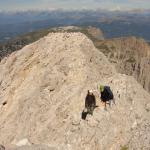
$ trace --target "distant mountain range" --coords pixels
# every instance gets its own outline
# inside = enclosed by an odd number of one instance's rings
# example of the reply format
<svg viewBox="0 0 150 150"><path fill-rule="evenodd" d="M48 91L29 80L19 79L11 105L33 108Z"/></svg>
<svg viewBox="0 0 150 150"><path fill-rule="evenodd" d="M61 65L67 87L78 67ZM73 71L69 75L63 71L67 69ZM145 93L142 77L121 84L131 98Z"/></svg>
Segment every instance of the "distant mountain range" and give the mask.
<svg viewBox="0 0 150 150"><path fill-rule="evenodd" d="M131 36L141 37L147 40L148 41L150 41L150 10L137 10L125 12L121 11L111 11L101 10L93 11L89 10L77 11L69 11L57 10L55 11L31 11L25 12L27 11L17 12L0 12L0 41L2 42L19 35L30 32L51 27L66 26L70 25L83 26L94 26L102 29L104 33L106 38L110 38L124 36Z"/></svg>

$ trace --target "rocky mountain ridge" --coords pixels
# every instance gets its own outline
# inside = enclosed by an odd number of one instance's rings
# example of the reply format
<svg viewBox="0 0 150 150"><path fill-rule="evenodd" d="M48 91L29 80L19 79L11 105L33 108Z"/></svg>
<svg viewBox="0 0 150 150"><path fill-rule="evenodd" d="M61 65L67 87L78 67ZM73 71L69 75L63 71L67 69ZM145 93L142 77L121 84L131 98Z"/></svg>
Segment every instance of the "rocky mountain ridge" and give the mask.
<svg viewBox="0 0 150 150"><path fill-rule="evenodd" d="M14 144L14 149L38 149L36 145L44 145L45 149L66 150L94 150L99 149L103 150L108 149L112 150L121 149L125 146L131 149L143 149L148 150L150 147L149 141L150 141L149 129L150 115L150 95L137 83L133 77L117 73L115 68L107 59L104 54L94 47L94 45L91 40L81 33L51 33L32 44L26 45L23 49L14 52L9 56L3 59L0 63L0 133L0 143L6 146ZM81 113L84 108L85 97L89 88L97 91L97 85L100 84L109 85L112 89L115 96L116 104L112 108L108 108L108 111L105 111L99 99L99 94L95 92L98 107L95 110L93 116L88 115L87 120L85 121L81 119ZM28 139L31 145L15 148L23 139ZM142 140L138 141L137 137L138 137Z"/></svg>
<svg viewBox="0 0 150 150"><path fill-rule="evenodd" d="M71 26L68 26L64 27L57 27L45 29L34 32L28 33L21 36L19 36L13 39L6 42L1 42L0 45L0 60L6 56L10 55L11 53L20 49L27 45L36 41L45 36L49 33L54 32L52 33L59 32L79 32L83 33L89 37L90 39L95 40L102 40L104 39L104 35L102 31L100 29L93 27L81 27Z"/></svg>
<svg viewBox="0 0 150 150"><path fill-rule="evenodd" d="M117 70L121 73L125 73L125 74L133 76L146 90L150 92L150 75L149 77L150 69L150 47L143 39L139 39L134 37L130 37L126 38L120 38L112 39L96 43L97 47L108 57L109 61L115 65Z"/></svg>
<svg viewBox="0 0 150 150"><path fill-rule="evenodd" d="M24 35L4 44L0 44L0 59L1 59L10 54L14 51L18 50L27 45L33 42L46 35L50 32L81 32L88 36L94 43L94 45L104 53L112 64L116 66L118 72L133 76L149 93L150 91L150 76L148 75L150 71L150 58L149 56L150 46L142 39L134 37L129 37L110 39L105 39L104 41L104 36L105 36L101 30L97 28L93 27L84 27L68 26L66 27L60 27L47 29L38 31L39 32L34 32Z"/></svg>

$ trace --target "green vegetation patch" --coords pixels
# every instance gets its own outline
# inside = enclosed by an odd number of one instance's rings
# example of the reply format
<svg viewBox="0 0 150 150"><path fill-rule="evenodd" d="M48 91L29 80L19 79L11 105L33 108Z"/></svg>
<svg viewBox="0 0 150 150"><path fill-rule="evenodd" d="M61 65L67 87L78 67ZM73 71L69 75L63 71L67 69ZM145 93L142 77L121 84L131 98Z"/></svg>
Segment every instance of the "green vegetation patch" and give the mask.
<svg viewBox="0 0 150 150"><path fill-rule="evenodd" d="M125 144L122 148L121 146L121 150L128 150L128 148Z"/></svg>
<svg viewBox="0 0 150 150"><path fill-rule="evenodd" d="M134 57L130 57L130 58L126 60L127 62L131 63L135 63L136 61Z"/></svg>
<svg viewBox="0 0 150 150"><path fill-rule="evenodd" d="M107 53L111 52L108 46L104 43L100 44L102 45L97 46L97 48L102 50L102 52L106 53L104 54L109 54Z"/></svg>

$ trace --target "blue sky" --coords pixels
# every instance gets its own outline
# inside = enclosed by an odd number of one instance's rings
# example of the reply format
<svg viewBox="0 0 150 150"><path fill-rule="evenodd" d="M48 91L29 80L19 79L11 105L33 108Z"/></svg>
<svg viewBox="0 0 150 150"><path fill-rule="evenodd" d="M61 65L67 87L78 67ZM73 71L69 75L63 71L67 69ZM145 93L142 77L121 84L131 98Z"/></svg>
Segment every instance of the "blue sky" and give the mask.
<svg viewBox="0 0 150 150"><path fill-rule="evenodd" d="M0 0L0 10L17 10L36 9L56 9L60 8L65 9L98 9L98 8L114 10L133 9L139 8L144 9L142 8L149 9L150 9L150 0L78 0L80 1L76 0Z"/></svg>

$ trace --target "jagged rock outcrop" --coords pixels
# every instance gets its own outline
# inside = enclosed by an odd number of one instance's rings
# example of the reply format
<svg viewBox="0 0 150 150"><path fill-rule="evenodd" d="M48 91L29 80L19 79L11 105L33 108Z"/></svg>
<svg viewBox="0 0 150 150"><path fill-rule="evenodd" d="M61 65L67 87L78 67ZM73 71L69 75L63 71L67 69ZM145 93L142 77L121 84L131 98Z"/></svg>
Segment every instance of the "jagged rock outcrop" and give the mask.
<svg viewBox="0 0 150 150"><path fill-rule="evenodd" d="M150 46L142 39L138 39L134 37L129 37L125 38L120 38L112 39L101 42L97 42L96 45L103 51L110 61L111 62L115 65L117 69L120 73L124 73L128 75L132 75L146 90L150 92L150 74L149 76L150 68Z"/></svg>
<svg viewBox="0 0 150 150"><path fill-rule="evenodd" d="M80 32L85 34L93 40L104 40L104 35L103 31L99 28L94 27L90 26L86 27L72 26L64 26L66 27L62 27L52 28L52 30L54 30L56 32Z"/></svg>
<svg viewBox="0 0 150 150"><path fill-rule="evenodd" d="M84 34L78 33L51 33L34 43L26 46L22 49L13 53L8 57L3 59L0 64L0 143L4 143L4 145L17 145L18 142L23 139L29 139L25 141L30 141L31 145L17 148L18 149L36 149L36 145L44 145L45 149L68 150L94 150L99 149L104 150L109 149L114 150L118 149L127 144L133 135L131 131L134 130L138 131L138 127L150 122L150 114L149 110L150 100L150 96L135 80L135 79L126 75L118 74L113 66L101 52L95 48L93 44ZM81 113L84 108L84 101L88 89L96 90L98 84L105 84L110 85L114 93L116 104L112 108L108 108L108 112L104 110L102 105L99 100L99 96L97 92L94 93L96 96L99 107L95 109L93 116L88 116L86 121L81 120ZM142 147L150 148L150 144L146 145L140 141L138 141ZM133 148L137 141L133 140L134 141ZM150 135L147 135L148 140ZM142 133L144 136L145 132Z"/></svg>
<svg viewBox="0 0 150 150"><path fill-rule="evenodd" d="M101 29L93 27L86 27L70 26L67 26L63 27L57 27L45 29L33 32L28 33L17 37L6 42L2 43L0 43L0 61L5 57L9 55L13 52L18 50L22 48L26 45L30 44L38 40L49 33L56 32L80 32L85 34L93 40L93 41L98 40L102 40L104 39L104 35Z"/></svg>
<svg viewBox="0 0 150 150"><path fill-rule="evenodd" d="M94 38L97 40L104 40L104 33L103 33L101 29L100 31L100 29L95 27L89 26L87 29L88 33Z"/></svg>

